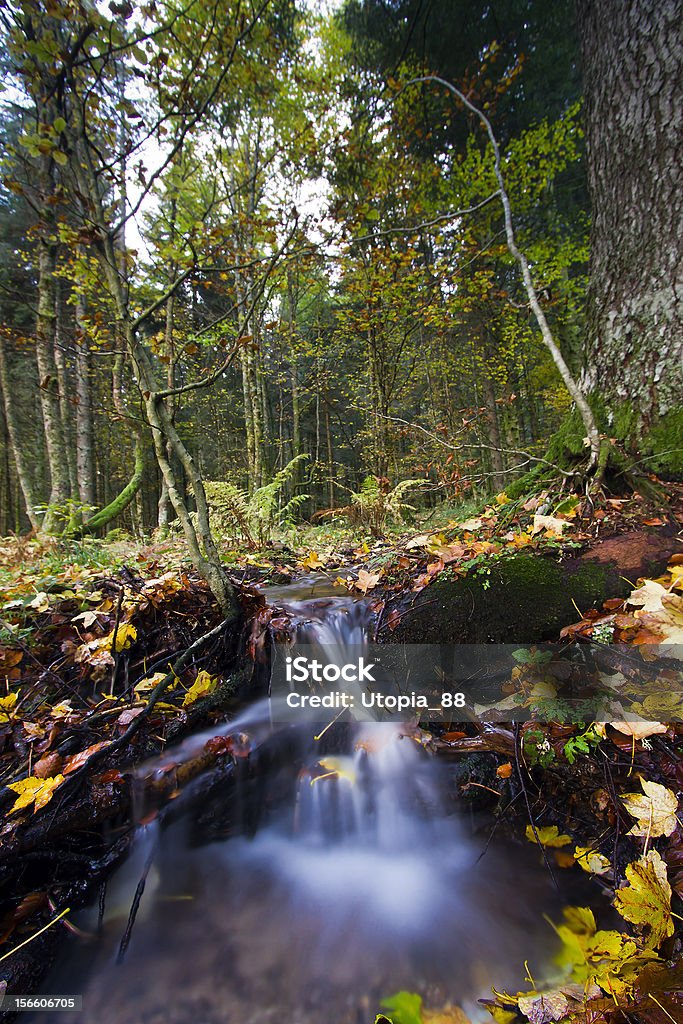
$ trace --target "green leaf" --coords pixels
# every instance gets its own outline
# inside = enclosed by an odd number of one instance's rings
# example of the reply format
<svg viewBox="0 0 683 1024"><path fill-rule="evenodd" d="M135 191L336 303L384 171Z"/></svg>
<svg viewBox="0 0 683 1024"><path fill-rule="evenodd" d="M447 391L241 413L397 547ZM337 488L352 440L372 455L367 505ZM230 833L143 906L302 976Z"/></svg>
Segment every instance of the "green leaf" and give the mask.
<svg viewBox="0 0 683 1024"><path fill-rule="evenodd" d="M57 117L53 123L53 127L56 133L61 133L65 130L67 122L63 117Z"/></svg>
<svg viewBox="0 0 683 1024"><path fill-rule="evenodd" d="M392 1015L392 1024L423 1024L422 1011L422 996L403 990L386 999L382 1000L381 1005L389 1010Z"/></svg>

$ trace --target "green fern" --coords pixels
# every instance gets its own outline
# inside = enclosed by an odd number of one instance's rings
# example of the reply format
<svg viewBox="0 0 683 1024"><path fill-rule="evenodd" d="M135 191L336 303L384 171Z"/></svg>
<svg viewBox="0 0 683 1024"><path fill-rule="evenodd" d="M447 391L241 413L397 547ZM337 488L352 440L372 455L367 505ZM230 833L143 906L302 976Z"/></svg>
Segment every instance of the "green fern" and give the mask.
<svg viewBox="0 0 683 1024"><path fill-rule="evenodd" d="M379 538L383 536L390 521L401 522L405 520L407 513L415 511L415 507L402 500L409 491L425 485L425 480L410 479L401 481L392 489L388 491L384 490L381 480L375 476L368 476L363 480L360 491L351 493L351 504L342 508L329 510L328 514L343 514L354 523L370 531L372 535Z"/></svg>
<svg viewBox="0 0 683 1024"><path fill-rule="evenodd" d="M301 454L293 459L275 475L270 482L255 490L251 495L228 481L206 481L205 488L213 527L219 535L243 541L252 549L263 547L272 540L274 530L287 528L293 525L296 513L310 495L296 495L283 505L281 499L283 489L292 478L297 466L309 456Z"/></svg>

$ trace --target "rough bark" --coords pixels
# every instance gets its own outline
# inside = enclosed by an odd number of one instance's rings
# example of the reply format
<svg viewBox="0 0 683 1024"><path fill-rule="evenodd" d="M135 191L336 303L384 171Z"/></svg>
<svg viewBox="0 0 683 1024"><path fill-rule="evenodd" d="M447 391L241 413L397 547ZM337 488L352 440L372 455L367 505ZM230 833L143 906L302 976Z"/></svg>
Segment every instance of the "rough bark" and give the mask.
<svg viewBox="0 0 683 1024"><path fill-rule="evenodd" d="M625 399L632 404L645 428L680 404L683 387L683 264L680 241L683 236L683 0L576 0L583 58L589 181L593 209L586 386L602 396L612 411Z"/></svg>

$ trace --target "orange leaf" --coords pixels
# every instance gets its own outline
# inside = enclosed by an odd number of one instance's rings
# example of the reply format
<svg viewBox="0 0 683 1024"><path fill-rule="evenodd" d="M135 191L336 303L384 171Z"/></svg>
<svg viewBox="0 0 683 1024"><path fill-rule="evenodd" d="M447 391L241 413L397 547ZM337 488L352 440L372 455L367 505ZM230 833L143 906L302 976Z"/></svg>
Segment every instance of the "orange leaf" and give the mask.
<svg viewBox="0 0 683 1024"><path fill-rule="evenodd" d="M81 752L67 758L63 770L63 774L67 775L77 770L83 766L95 752L109 745L109 741L102 741L92 745Z"/></svg>

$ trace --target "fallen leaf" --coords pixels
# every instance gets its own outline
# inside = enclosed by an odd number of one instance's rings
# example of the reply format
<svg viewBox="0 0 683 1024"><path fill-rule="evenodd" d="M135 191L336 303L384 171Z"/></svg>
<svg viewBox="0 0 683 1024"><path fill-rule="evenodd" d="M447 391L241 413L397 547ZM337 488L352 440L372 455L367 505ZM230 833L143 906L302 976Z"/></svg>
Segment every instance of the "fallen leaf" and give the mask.
<svg viewBox="0 0 683 1024"><path fill-rule="evenodd" d="M411 538L405 545L405 550L412 550L416 548L426 547L433 535L429 534L423 534Z"/></svg>
<svg viewBox="0 0 683 1024"><path fill-rule="evenodd" d="M144 709L142 708L129 708L122 712L118 717L116 723L118 726L127 727L137 716L141 714Z"/></svg>
<svg viewBox="0 0 683 1024"><path fill-rule="evenodd" d="M572 842L571 836L560 834L557 826L549 826L541 828L537 828L535 833L532 824L526 826L526 836L529 841L546 847L555 848L566 846Z"/></svg>
<svg viewBox="0 0 683 1024"><path fill-rule="evenodd" d="M574 857L578 865L585 871L590 874L597 875L603 875L607 873L611 870L611 864L608 858L603 855L593 847L582 847L576 846L574 853Z"/></svg>
<svg viewBox="0 0 683 1024"><path fill-rule="evenodd" d="M219 677L211 675L202 669L198 674L195 681L185 695L182 706L186 707L191 705L199 699L208 695L215 690L219 682Z"/></svg>
<svg viewBox="0 0 683 1024"><path fill-rule="evenodd" d="M376 586L380 578L380 573L375 574L371 573L364 569L360 569L357 579L354 583L354 587L362 593L365 594Z"/></svg>
<svg viewBox="0 0 683 1024"><path fill-rule="evenodd" d="M108 650L120 653L130 647L137 640L137 629L133 624L125 622L119 624L117 629L109 636L104 638L104 642L108 643Z"/></svg>
<svg viewBox="0 0 683 1024"><path fill-rule="evenodd" d="M543 515L536 513L533 518L532 531L532 536L544 529L545 530L560 537L565 529L573 527L569 521L548 515Z"/></svg>
<svg viewBox="0 0 683 1024"><path fill-rule="evenodd" d="M301 566L305 569L314 570L323 567L325 563L320 557L318 553L311 549L301 562Z"/></svg>
<svg viewBox="0 0 683 1024"><path fill-rule="evenodd" d="M629 835L654 838L671 835L675 831L677 824L676 812L678 804L677 797L672 791L657 783L640 778L643 794L634 793L622 795L621 799L628 813L638 821L629 832Z"/></svg>
<svg viewBox="0 0 683 1024"><path fill-rule="evenodd" d="M51 777L60 772L62 765L62 758L57 752L53 752L44 756L33 765L33 775L40 779L45 779Z"/></svg>
<svg viewBox="0 0 683 1024"><path fill-rule="evenodd" d="M625 873L630 884L616 891L614 902L616 909L625 920L645 928L649 933L647 944L652 948L658 948L665 939L674 934L674 927L671 911L671 887L667 878L666 866L657 850L651 850L644 856L627 866Z"/></svg>
<svg viewBox="0 0 683 1024"><path fill-rule="evenodd" d="M27 607L39 612L44 612L48 610L50 606L49 598L47 592L38 592L31 602L28 603Z"/></svg>
<svg viewBox="0 0 683 1024"><path fill-rule="evenodd" d="M534 1024L546 1024L551 1021L559 1021L567 1015L570 1004L568 998L559 990L519 997L518 1004L521 1013L525 1016Z"/></svg>
<svg viewBox="0 0 683 1024"><path fill-rule="evenodd" d="M653 580L645 580L641 586L633 591L628 599L628 604L640 608L644 611L654 613L661 611L662 605L662 599L667 593L666 588L659 583Z"/></svg>
<svg viewBox="0 0 683 1024"><path fill-rule="evenodd" d="M16 704L19 696L18 692L11 692L6 696L0 699L0 723L10 721L10 713Z"/></svg>
<svg viewBox="0 0 683 1024"><path fill-rule="evenodd" d="M108 746L111 741L102 741L92 745L79 753L72 755L66 759L63 770L65 776L74 772L83 766L95 752Z"/></svg>
<svg viewBox="0 0 683 1024"><path fill-rule="evenodd" d="M18 798L10 809L9 813L14 813L34 803L34 813L46 805L52 798L54 792L65 780L61 773L53 777L48 777L43 779L32 776L18 782L9 784L8 788L18 794Z"/></svg>
<svg viewBox="0 0 683 1024"><path fill-rule="evenodd" d="M511 777L513 770L511 762L506 762L506 763L499 765L496 771L497 776L502 779L507 779Z"/></svg>
<svg viewBox="0 0 683 1024"><path fill-rule="evenodd" d="M661 723L641 721L610 722L609 725L617 731L627 736L633 737L637 740L641 740L655 734L667 733L667 726Z"/></svg>

